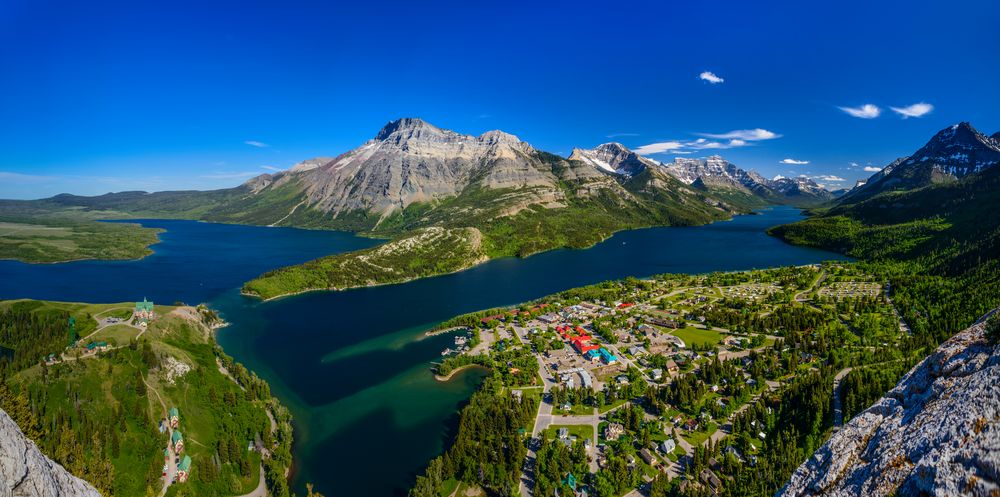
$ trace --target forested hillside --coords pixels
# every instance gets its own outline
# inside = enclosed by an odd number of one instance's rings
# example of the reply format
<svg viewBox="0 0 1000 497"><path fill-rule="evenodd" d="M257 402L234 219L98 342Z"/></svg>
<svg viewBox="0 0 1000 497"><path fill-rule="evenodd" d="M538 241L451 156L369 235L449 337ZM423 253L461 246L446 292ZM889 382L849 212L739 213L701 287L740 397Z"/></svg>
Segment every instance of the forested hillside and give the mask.
<svg viewBox="0 0 1000 497"><path fill-rule="evenodd" d="M161 473L169 435L158 429L169 408L179 408L186 454L193 460L188 481L171 485L166 495L228 496L248 493L266 476L273 495L289 495L283 472L290 464L291 429L286 411L272 399L268 385L224 354L214 341L209 325L217 318L207 309L156 307L157 317L146 327L97 322L98 317L131 318L130 304L108 305L69 304L32 301L0 302L0 344L12 352L0 362L0 405L47 456L90 483L106 495L159 495L162 484ZM267 452L247 451L247 444L256 440ZM75 347L67 347L76 336L83 339ZM273 427L266 411L271 410L277 422Z"/></svg>

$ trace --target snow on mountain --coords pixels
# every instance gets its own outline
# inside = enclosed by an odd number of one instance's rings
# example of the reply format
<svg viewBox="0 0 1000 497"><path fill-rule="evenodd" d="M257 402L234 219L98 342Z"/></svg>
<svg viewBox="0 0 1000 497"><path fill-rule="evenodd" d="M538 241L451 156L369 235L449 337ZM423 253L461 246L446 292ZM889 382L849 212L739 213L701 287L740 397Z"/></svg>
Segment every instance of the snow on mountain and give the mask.
<svg viewBox="0 0 1000 497"><path fill-rule="evenodd" d="M575 148L569 158L571 160L579 160L607 173L629 176L634 176L649 167L658 167L661 163L641 156L619 143L605 143L593 149L587 149Z"/></svg>

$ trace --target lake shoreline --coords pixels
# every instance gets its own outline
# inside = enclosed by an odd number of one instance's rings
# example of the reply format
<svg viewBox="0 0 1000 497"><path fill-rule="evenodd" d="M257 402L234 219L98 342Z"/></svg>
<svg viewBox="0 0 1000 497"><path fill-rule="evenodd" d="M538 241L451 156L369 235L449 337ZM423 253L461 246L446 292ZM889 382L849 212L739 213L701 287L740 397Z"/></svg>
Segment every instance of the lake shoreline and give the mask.
<svg viewBox="0 0 1000 497"><path fill-rule="evenodd" d="M434 379L439 382L445 383L453 379L459 373L478 368L480 368L485 371L489 371L489 368L480 364L470 363L456 368L451 371L448 375L442 376L434 372Z"/></svg>
<svg viewBox="0 0 1000 497"><path fill-rule="evenodd" d="M772 209L776 206L768 206L763 208L745 212L734 213L727 217L702 224L694 225L654 225L624 228L613 231L605 237L585 247L559 246L540 250L517 256L485 257L473 262L467 266L451 271L413 277L398 281L348 286L341 288L334 287L320 288L310 288L281 294L265 298L257 294L245 292L243 289L251 280L245 283L241 288L240 293L247 297L258 299L263 302L314 292L338 292L361 288L366 288L407 283L423 279L436 277L463 272L493 261L508 259L526 259L540 254L562 250L587 250L612 238L616 235L621 233L653 229L674 228L692 228L710 225L722 222L732 222L736 217L761 215L760 211ZM365 236L355 231L354 236ZM261 278L262 274L253 280Z"/></svg>

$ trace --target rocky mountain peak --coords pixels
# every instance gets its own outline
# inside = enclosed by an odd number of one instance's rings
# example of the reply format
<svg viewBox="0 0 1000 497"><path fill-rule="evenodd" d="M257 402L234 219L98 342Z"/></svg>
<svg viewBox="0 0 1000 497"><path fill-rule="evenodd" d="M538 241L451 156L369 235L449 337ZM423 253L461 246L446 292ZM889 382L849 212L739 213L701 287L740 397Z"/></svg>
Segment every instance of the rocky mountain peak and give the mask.
<svg viewBox="0 0 1000 497"><path fill-rule="evenodd" d="M910 165L930 163L943 172L947 173L960 178L964 176L984 169L1000 163L1000 146L991 138L978 131L969 122L962 122L939 131L930 141L910 157L904 164Z"/></svg>
<svg viewBox="0 0 1000 497"><path fill-rule="evenodd" d="M445 134L445 131L418 118L400 118L386 124L378 133L375 138L376 141L400 141L413 138L422 138L432 136L440 136Z"/></svg>
<svg viewBox="0 0 1000 497"><path fill-rule="evenodd" d="M605 172L628 176L633 176L640 173L647 167L654 167L659 163L641 156L616 141L599 145L592 149L575 148L569 159L585 162Z"/></svg>
<svg viewBox="0 0 1000 497"><path fill-rule="evenodd" d="M961 495L992 496L1000 493L1000 398L997 394L997 386L1000 382L1000 347L985 337L985 317L976 324L952 337L903 377L897 385L871 407L853 418L799 467L778 495L782 497L862 495L876 497L896 495Z"/></svg>
<svg viewBox="0 0 1000 497"><path fill-rule="evenodd" d="M488 145L500 144L501 143L513 145L517 145L523 142L515 135L498 130L492 130L484 133L478 137L478 140Z"/></svg>

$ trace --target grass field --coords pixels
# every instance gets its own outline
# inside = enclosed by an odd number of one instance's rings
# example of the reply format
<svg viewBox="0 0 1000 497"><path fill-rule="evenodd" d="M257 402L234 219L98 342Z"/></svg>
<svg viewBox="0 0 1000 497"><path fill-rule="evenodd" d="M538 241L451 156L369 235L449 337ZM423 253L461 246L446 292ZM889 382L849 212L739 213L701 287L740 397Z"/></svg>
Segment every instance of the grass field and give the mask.
<svg viewBox="0 0 1000 497"><path fill-rule="evenodd" d="M697 446L703 443L718 429L718 425L714 422L710 422L707 431L702 431L686 432L680 435L693 446Z"/></svg>
<svg viewBox="0 0 1000 497"><path fill-rule="evenodd" d="M611 404L601 406L597 409L599 414L603 414L610 410L615 408L625 403L627 401L624 399L619 399Z"/></svg>
<svg viewBox="0 0 1000 497"><path fill-rule="evenodd" d="M116 324L104 328L96 333L86 340L86 342L95 341L105 341L112 345L126 345L140 333L140 330L124 324Z"/></svg>
<svg viewBox="0 0 1000 497"><path fill-rule="evenodd" d="M594 408L591 406L579 404L571 405L571 409L567 411L560 409L557 406L554 410L556 413L566 415L573 415L577 416L592 415L594 412Z"/></svg>
<svg viewBox="0 0 1000 497"><path fill-rule="evenodd" d="M160 229L144 228L137 224L125 223L107 223L85 220L40 218L36 219L14 220L8 219L0 220L0 259L12 259L34 263L60 262L84 259L103 259L116 260L141 258L153 252L148 247L157 242Z"/></svg>
<svg viewBox="0 0 1000 497"><path fill-rule="evenodd" d="M690 348L692 344L697 344L701 345L706 343L714 347L720 343L723 337L722 334L713 330L709 330L687 326L683 328L672 330L670 333L684 341L685 345Z"/></svg>
<svg viewBox="0 0 1000 497"><path fill-rule="evenodd" d="M586 424L588 425L551 425L543 431L544 435L547 439L554 439L558 438L558 432L560 428L567 428L570 437L576 437L579 439L594 439L594 429L592 425Z"/></svg>

